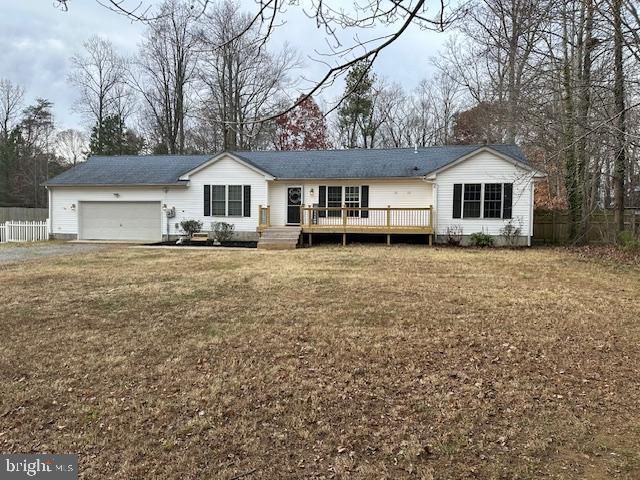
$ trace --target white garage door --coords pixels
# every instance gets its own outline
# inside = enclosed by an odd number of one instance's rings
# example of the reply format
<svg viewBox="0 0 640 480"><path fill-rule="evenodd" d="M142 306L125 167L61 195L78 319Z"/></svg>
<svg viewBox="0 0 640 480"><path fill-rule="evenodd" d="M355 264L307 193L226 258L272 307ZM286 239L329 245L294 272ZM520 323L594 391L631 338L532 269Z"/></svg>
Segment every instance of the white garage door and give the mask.
<svg viewBox="0 0 640 480"><path fill-rule="evenodd" d="M161 240L161 208L159 202L80 202L79 206L80 226L80 238L88 240L125 240L155 242Z"/></svg>

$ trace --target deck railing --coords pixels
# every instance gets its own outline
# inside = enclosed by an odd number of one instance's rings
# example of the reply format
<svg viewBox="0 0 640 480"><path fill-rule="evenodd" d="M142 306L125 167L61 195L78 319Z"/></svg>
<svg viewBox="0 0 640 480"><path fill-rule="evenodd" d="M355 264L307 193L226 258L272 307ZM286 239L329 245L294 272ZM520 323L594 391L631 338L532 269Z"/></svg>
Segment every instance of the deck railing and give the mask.
<svg viewBox="0 0 640 480"><path fill-rule="evenodd" d="M341 207L314 207L302 206L301 211L301 225L303 229L319 231L325 230L364 231L370 230L383 231L421 230L428 231L432 230L432 207L368 207L358 208L345 206Z"/></svg>

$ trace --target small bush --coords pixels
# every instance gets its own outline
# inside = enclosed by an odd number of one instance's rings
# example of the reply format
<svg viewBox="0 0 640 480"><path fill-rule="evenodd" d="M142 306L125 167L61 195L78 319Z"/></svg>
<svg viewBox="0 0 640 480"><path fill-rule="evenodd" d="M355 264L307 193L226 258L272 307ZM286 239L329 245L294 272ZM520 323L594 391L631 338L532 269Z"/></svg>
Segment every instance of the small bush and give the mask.
<svg viewBox="0 0 640 480"><path fill-rule="evenodd" d="M510 246L516 246L521 235L522 229L522 225L520 221L517 226L512 218L511 220L506 221L504 226L500 230L500 235L503 239L505 245Z"/></svg>
<svg viewBox="0 0 640 480"><path fill-rule="evenodd" d="M217 241L221 243L229 241L232 239L234 233L235 225L224 222L212 222L212 228L214 232L214 237Z"/></svg>
<svg viewBox="0 0 640 480"><path fill-rule="evenodd" d="M447 227L446 231L447 243L453 246L458 246L461 244L463 233L463 229L461 225L452 225Z"/></svg>
<svg viewBox="0 0 640 480"><path fill-rule="evenodd" d="M487 234L483 232L477 232L470 235L470 245L478 247L490 247L494 245L494 240L492 236Z"/></svg>
<svg viewBox="0 0 640 480"><path fill-rule="evenodd" d="M187 220L184 220L180 222L181 229L186 233L189 238L195 233L201 231L203 224L199 221L191 219Z"/></svg>
<svg viewBox="0 0 640 480"><path fill-rule="evenodd" d="M630 251L640 249L640 240L634 237L633 233L629 231L624 231L618 234L618 245L624 250Z"/></svg>

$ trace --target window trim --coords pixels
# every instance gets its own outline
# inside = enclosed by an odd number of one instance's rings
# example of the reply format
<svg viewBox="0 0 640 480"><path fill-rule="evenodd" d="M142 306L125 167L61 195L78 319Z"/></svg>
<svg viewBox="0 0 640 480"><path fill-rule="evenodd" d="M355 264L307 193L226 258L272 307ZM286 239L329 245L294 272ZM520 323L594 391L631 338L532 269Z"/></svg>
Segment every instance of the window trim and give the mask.
<svg viewBox="0 0 640 480"><path fill-rule="evenodd" d="M234 218L243 216L244 200L244 190L243 185L226 185L226 217L232 217ZM229 197L230 187L236 187L240 189L240 200L230 200ZM241 213L235 214L230 214L230 202L237 202L240 201L240 207L239 212Z"/></svg>
<svg viewBox="0 0 640 480"><path fill-rule="evenodd" d="M505 184L512 184L512 193L513 191L513 182L474 182L464 183L463 181L462 186L461 197L460 220L505 220L504 214L505 198L504 194L505 188ZM500 217L484 217L485 192L485 185L490 184L497 184L501 184ZM466 185L476 185L481 184L480 205L480 217L464 217L465 191ZM513 208L513 193L512 194L512 210Z"/></svg>
<svg viewBox="0 0 640 480"><path fill-rule="evenodd" d="M332 185L326 184L326 193L325 206L328 217L341 217L341 211L333 210L327 210L330 208L346 208L350 207L355 210L348 211L348 217L360 217L361 209L360 211L362 200L362 185L354 185L350 184L346 185ZM329 194L329 190L330 188L340 189L340 206L330 206ZM356 188L358 197L357 206L354 204L357 202L349 201L350 205L347 205L346 194L346 188ZM331 203L336 203L335 201Z"/></svg>
<svg viewBox="0 0 640 480"><path fill-rule="evenodd" d="M211 186L211 217L218 217L237 218L244 217L245 195L244 188L245 184L235 184L231 185L227 184L215 184ZM229 187L238 187L240 190L240 213L232 215L229 212ZM224 215L214 214L214 187L223 187L225 192L224 201ZM238 200L230 200L233 202L238 202ZM216 202L222 202L222 200L216 200Z"/></svg>
<svg viewBox="0 0 640 480"><path fill-rule="evenodd" d="M491 219L504 219L504 183L491 182L493 183L489 183L483 184L482 209L482 218ZM500 208L499 217L486 217L485 215L486 185L500 185ZM494 201L496 200L491 200Z"/></svg>
<svg viewBox="0 0 640 480"><path fill-rule="evenodd" d="M484 184L475 182L473 183L462 183L461 214L461 219L483 219L483 212ZM480 185L480 191L479 200L468 200L465 198L466 194L466 185L473 185L475 186ZM479 203L479 216L465 216L465 203Z"/></svg>
<svg viewBox="0 0 640 480"><path fill-rule="evenodd" d="M226 198L227 200L227 185L215 184L217 185L211 185L211 217L226 217L227 209L226 207L227 203ZM222 187L224 190L224 200L214 200L215 197L214 192L215 189ZM224 214L221 215L216 213L216 211L214 208L214 202L224 202Z"/></svg>

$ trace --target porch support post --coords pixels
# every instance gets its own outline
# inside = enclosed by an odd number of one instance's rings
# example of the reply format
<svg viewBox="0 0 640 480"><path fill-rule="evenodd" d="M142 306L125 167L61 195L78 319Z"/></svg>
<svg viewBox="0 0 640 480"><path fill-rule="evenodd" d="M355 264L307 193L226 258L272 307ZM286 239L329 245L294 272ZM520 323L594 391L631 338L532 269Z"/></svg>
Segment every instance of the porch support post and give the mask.
<svg viewBox="0 0 640 480"><path fill-rule="evenodd" d="M309 247L313 246L312 245L312 233L309 233Z"/></svg>
<svg viewBox="0 0 640 480"><path fill-rule="evenodd" d="M432 246L433 244L433 235L431 234L429 235L428 236L428 242L429 246Z"/></svg>
<svg viewBox="0 0 640 480"><path fill-rule="evenodd" d="M386 236L387 245L391 245L391 236L392 235L388 234Z"/></svg>
<svg viewBox="0 0 640 480"><path fill-rule="evenodd" d="M343 246L346 246L347 234L345 233L343 233L342 238L342 242Z"/></svg>

